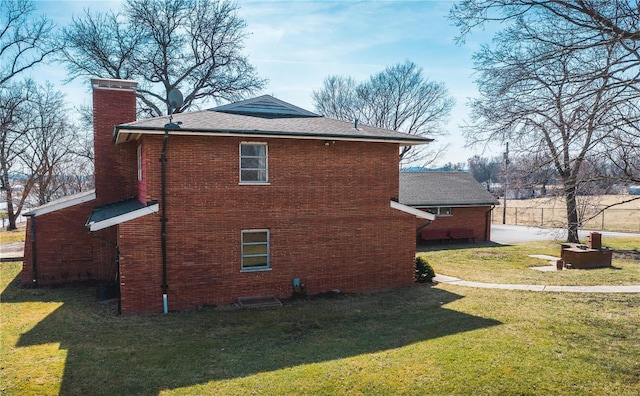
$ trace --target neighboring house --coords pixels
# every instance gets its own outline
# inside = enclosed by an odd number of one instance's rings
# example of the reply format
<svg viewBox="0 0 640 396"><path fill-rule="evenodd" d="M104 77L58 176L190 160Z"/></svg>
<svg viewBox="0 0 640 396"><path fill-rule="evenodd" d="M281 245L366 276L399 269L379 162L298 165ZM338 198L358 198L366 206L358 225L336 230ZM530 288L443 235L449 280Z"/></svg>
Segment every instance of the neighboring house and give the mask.
<svg viewBox="0 0 640 396"><path fill-rule="evenodd" d="M432 221L418 220L418 241L435 241L439 242L455 240L464 241L489 241L490 237L492 208L499 203L497 199L477 182L470 173L458 171L423 171L419 172L400 172L400 192L399 199L400 203L434 214L436 218Z"/></svg>
<svg viewBox="0 0 640 396"><path fill-rule="evenodd" d="M394 202L399 192L398 147L429 143L431 139L322 117L267 95L207 110L135 121L135 81L93 79L95 191L67 198L30 211L22 279L24 285L42 286L82 281L97 281L115 285L122 313L158 312L232 303L241 297L264 296L289 297L295 292L314 294L335 290L347 292L371 291L410 285L414 279L415 231L416 216L434 219L432 215Z"/></svg>

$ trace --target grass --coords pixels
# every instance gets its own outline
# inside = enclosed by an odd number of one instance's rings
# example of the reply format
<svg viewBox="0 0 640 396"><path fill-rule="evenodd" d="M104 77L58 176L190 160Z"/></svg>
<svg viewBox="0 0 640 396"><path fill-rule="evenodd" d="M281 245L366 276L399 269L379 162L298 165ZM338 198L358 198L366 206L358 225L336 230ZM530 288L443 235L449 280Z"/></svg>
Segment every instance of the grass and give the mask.
<svg viewBox="0 0 640 396"><path fill-rule="evenodd" d="M640 391L640 361L638 357L640 310L640 294L586 294L540 293L466 288L453 285L426 285L367 295L344 295L296 302L275 310L238 310L214 308L165 315L114 316L114 306L95 303L95 289L86 287L30 290L17 287L20 264L8 263L0 265L2 335L0 381L3 393L13 395L157 394L166 395L249 395L404 394L408 395L481 394L637 395ZM496 254L485 256L486 271L501 270L503 259L495 253L516 259L526 252L521 246L482 248ZM448 256L458 253L454 251L422 253ZM534 272L521 266L520 272Z"/></svg>
<svg viewBox="0 0 640 396"><path fill-rule="evenodd" d="M25 224L19 224L17 230L10 231L6 231L6 228L0 228L0 244L16 242L25 242Z"/></svg>
<svg viewBox="0 0 640 396"><path fill-rule="evenodd" d="M570 270L555 272L543 272L530 269L530 267L548 266L548 261L528 256L533 254L560 257L560 242L548 241L538 241L504 247L496 244L472 244L461 246L452 245L443 247L438 246L423 248L419 255L425 257L437 273L456 277L470 281L498 283L545 285L640 285L640 261L632 260L613 259L612 263L613 267L589 270ZM640 250L640 238L606 238L602 244L615 250Z"/></svg>

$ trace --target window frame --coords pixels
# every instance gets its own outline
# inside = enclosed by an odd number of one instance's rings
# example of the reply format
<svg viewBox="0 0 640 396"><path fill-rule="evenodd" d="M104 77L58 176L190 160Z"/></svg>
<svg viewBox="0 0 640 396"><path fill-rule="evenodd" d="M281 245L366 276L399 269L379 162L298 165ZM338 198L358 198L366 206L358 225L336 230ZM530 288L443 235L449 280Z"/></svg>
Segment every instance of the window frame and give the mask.
<svg viewBox="0 0 640 396"><path fill-rule="evenodd" d="M436 216L442 217L447 216L453 216L453 207L451 206L435 206L433 207L429 207L425 208L427 212L434 214ZM442 213L443 209L448 209L447 213Z"/></svg>
<svg viewBox="0 0 640 396"><path fill-rule="evenodd" d="M266 271L271 270L270 243L270 229L245 229L241 231L241 272L245 272ZM266 233L266 242L245 242L244 234L256 234L259 233ZM258 266L245 266L244 262L246 258L251 258L253 257L266 257L266 265ZM266 254L245 254L244 250L245 246L258 246L261 245L266 245Z"/></svg>
<svg viewBox="0 0 640 396"><path fill-rule="evenodd" d="M256 142L244 141L239 143L239 184L250 185L269 185L269 167L268 142ZM242 151L243 146L265 146L265 152L264 157L260 156L243 156ZM259 159L264 158L264 162L265 164L264 168L243 168L242 160L248 158L255 158ZM264 171L264 180L243 180L243 170L260 171Z"/></svg>

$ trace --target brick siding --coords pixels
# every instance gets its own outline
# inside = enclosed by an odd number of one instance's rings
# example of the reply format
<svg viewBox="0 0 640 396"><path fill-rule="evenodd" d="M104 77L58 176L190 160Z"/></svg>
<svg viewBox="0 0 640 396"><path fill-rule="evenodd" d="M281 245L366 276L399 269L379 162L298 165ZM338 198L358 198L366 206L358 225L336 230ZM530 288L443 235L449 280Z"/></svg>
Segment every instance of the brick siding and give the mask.
<svg viewBox="0 0 640 396"><path fill-rule="evenodd" d="M415 242L413 238L415 227L414 217L390 208L389 201L398 192L397 144L338 142L328 146L317 140L266 139L259 141L268 143L269 185L239 185L239 138L193 137L173 137L169 139L167 154L167 224L169 309L185 309L203 305L228 304L243 296L274 295L283 298L292 296L292 278L299 278L311 295L336 289L345 292L371 291L413 284ZM161 287L162 265L159 215L145 217L119 225L122 312L132 313L162 310ZM241 272L241 232L245 229L270 229L270 271ZM146 175L146 200L160 198L159 156L163 137L144 136L143 141Z"/></svg>
<svg viewBox="0 0 640 396"><path fill-rule="evenodd" d="M490 241L490 235L491 213L487 218L487 212L491 210L491 206L486 206L482 207L452 207L452 216L437 216L435 220L430 225L426 226L430 230L449 230L453 228L464 228L473 230L475 241ZM425 220L417 220L417 226L419 227L425 224Z"/></svg>
<svg viewBox="0 0 640 396"><path fill-rule="evenodd" d="M123 90L98 88L93 90L94 134L95 176L95 185L97 200L96 207L135 196L137 191L137 161L135 141L125 144L115 145L112 138L115 125L136 120L135 92L131 90Z"/></svg>
<svg viewBox="0 0 640 396"><path fill-rule="evenodd" d="M85 224L95 207L131 197L136 194L137 167L136 158L136 147L134 142L116 146L112 140L114 125L136 120L135 92L131 90L120 90L98 88L93 91L95 169L95 181L96 199L91 201L35 217L36 251L36 264L37 282L33 283L33 256L30 229L33 218L27 221L25 248L22 276L22 285L27 286L50 286L85 281L113 281L116 275L115 260L115 252L116 232L115 228L96 232L102 239L90 235Z"/></svg>
<svg viewBox="0 0 640 396"><path fill-rule="evenodd" d="M49 286L88 281L114 280L116 275L115 258L115 247L106 241L116 242L115 229L102 230L95 233L104 239L91 236L84 224L89 217L95 205L95 201L91 201L35 217L36 263L37 282L33 282L33 258L31 230L32 217L27 220L25 248L21 281L24 286Z"/></svg>
<svg viewBox="0 0 640 396"><path fill-rule="evenodd" d="M398 196L398 144L336 141L327 145L322 140L286 139L256 139L268 144L269 185L239 185L239 144L244 139L228 137L170 136L167 151L167 274L170 311L209 305L230 304L239 297L269 295L285 298L292 295L292 279L299 278L310 295L338 289L344 292L364 292L411 285L414 277L415 217L390 208L390 198ZM144 216L98 232L103 239L92 237L84 225L94 207L135 196L142 202L161 199L159 162L163 136L145 135L138 141L115 145L112 140L113 125L135 120L135 92L126 90L94 89L94 129L96 200L36 217L38 285L50 285L78 281L115 279L114 245L106 241L118 241L120 252L120 288L122 313L162 312L162 259L160 231L160 213ZM270 229L270 271L241 272L241 231L247 229ZM22 284L32 284L30 235L28 231ZM137 144L142 147L143 181L137 181Z"/></svg>

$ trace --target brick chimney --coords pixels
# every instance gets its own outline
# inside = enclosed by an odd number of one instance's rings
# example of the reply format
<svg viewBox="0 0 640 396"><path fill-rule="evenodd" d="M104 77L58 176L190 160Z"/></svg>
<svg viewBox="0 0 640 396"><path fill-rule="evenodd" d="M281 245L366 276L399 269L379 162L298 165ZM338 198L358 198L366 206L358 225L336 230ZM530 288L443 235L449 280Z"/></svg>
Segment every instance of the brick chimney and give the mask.
<svg viewBox="0 0 640 396"><path fill-rule="evenodd" d="M137 82L129 80L124 80L93 78L91 80L93 91L93 108L95 175L95 185L97 204L102 205L132 197L136 194L136 179L137 175L136 146L135 141L117 145L113 141L114 126L136 120L136 90Z"/></svg>

